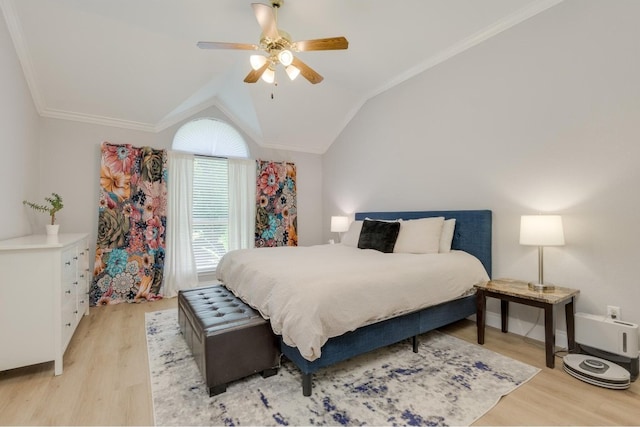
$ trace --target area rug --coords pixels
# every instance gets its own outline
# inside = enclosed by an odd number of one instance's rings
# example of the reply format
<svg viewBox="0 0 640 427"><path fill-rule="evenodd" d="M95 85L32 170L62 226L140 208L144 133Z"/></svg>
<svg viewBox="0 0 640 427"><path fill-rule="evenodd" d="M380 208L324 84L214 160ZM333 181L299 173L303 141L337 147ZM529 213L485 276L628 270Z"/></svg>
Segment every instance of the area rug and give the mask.
<svg viewBox="0 0 640 427"><path fill-rule="evenodd" d="M413 353L410 340L351 359L321 370L314 375L312 397L302 396L300 371L289 361L283 360L277 375L267 378L257 374L230 384L225 393L209 398L205 384L179 329L176 309L146 313L146 328L155 425L469 425L488 411L504 396L529 380L541 370L451 336L435 331L420 335L419 353Z"/></svg>

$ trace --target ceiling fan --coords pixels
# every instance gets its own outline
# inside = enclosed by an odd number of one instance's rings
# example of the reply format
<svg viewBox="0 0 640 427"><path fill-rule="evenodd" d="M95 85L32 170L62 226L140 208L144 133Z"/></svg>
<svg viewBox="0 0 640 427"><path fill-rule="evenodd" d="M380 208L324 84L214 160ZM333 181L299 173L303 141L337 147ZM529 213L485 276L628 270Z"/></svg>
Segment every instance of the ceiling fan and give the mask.
<svg viewBox="0 0 640 427"><path fill-rule="evenodd" d="M260 78L269 83L274 83L276 66L281 63L285 68L287 74L292 81L300 74L313 84L320 83L324 78L292 53L297 52L324 50L339 50L348 48L348 40L344 37L336 37L298 41L293 41L288 33L277 26L277 11L282 5L284 0L272 0L271 6L260 3L251 3L258 23L262 29L262 33L259 44L216 42L198 41L197 46L202 49L226 49L249 50L262 50L268 55L251 55L250 62L252 69L244 79L245 83L256 83Z"/></svg>

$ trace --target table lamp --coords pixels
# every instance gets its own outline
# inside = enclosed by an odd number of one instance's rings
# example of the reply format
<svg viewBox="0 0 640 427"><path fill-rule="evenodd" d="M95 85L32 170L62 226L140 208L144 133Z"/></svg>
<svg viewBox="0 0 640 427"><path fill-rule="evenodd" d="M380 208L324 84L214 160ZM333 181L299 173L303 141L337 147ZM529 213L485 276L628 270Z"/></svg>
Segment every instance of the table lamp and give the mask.
<svg viewBox="0 0 640 427"><path fill-rule="evenodd" d="M340 233L348 231L349 227L349 220L347 216L331 216L331 232L337 232L339 236L339 240L341 240L341 235Z"/></svg>
<svg viewBox="0 0 640 427"><path fill-rule="evenodd" d="M521 215L520 234L520 245L538 246L538 283L529 283L529 289L541 292L551 292L556 288L552 285L544 283L543 270L543 247L548 246L561 246L565 244L562 221L561 216L557 215Z"/></svg>

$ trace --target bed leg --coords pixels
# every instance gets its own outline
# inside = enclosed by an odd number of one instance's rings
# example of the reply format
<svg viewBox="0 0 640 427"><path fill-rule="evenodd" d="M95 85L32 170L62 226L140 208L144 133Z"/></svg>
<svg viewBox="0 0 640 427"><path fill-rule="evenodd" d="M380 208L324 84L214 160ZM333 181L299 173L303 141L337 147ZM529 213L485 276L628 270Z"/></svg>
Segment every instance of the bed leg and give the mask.
<svg viewBox="0 0 640 427"><path fill-rule="evenodd" d="M418 336L416 335L412 337L412 341L413 351L414 353L418 353L418 347L419 345L418 340Z"/></svg>
<svg viewBox="0 0 640 427"><path fill-rule="evenodd" d="M313 374L311 373L303 373L302 380L303 396L307 396L305 397L311 396L312 390L312 378Z"/></svg>

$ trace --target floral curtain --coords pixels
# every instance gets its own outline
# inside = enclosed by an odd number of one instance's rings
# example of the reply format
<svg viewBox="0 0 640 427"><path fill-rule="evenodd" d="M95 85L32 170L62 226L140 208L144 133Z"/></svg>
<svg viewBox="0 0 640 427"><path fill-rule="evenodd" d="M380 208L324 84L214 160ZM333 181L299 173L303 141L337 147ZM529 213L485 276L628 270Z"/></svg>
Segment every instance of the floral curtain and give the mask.
<svg viewBox="0 0 640 427"><path fill-rule="evenodd" d="M90 292L90 305L103 305L124 302L136 302L161 298L160 291L163 279L167 201L167 158L165 150L156 150L150 147L135 147L129 144L117 145L104 142L102 146L100 181L99 215L93 280Z"/></svg>
<svg viewBox="0 0 640 427"><path fill-rule="evenodd" d="M294 163L284 162L274 162L257 160L257 186L256 193L257 203L255 237L255 247L297 246L297 218L296 195L296 167Z"/></svg>

